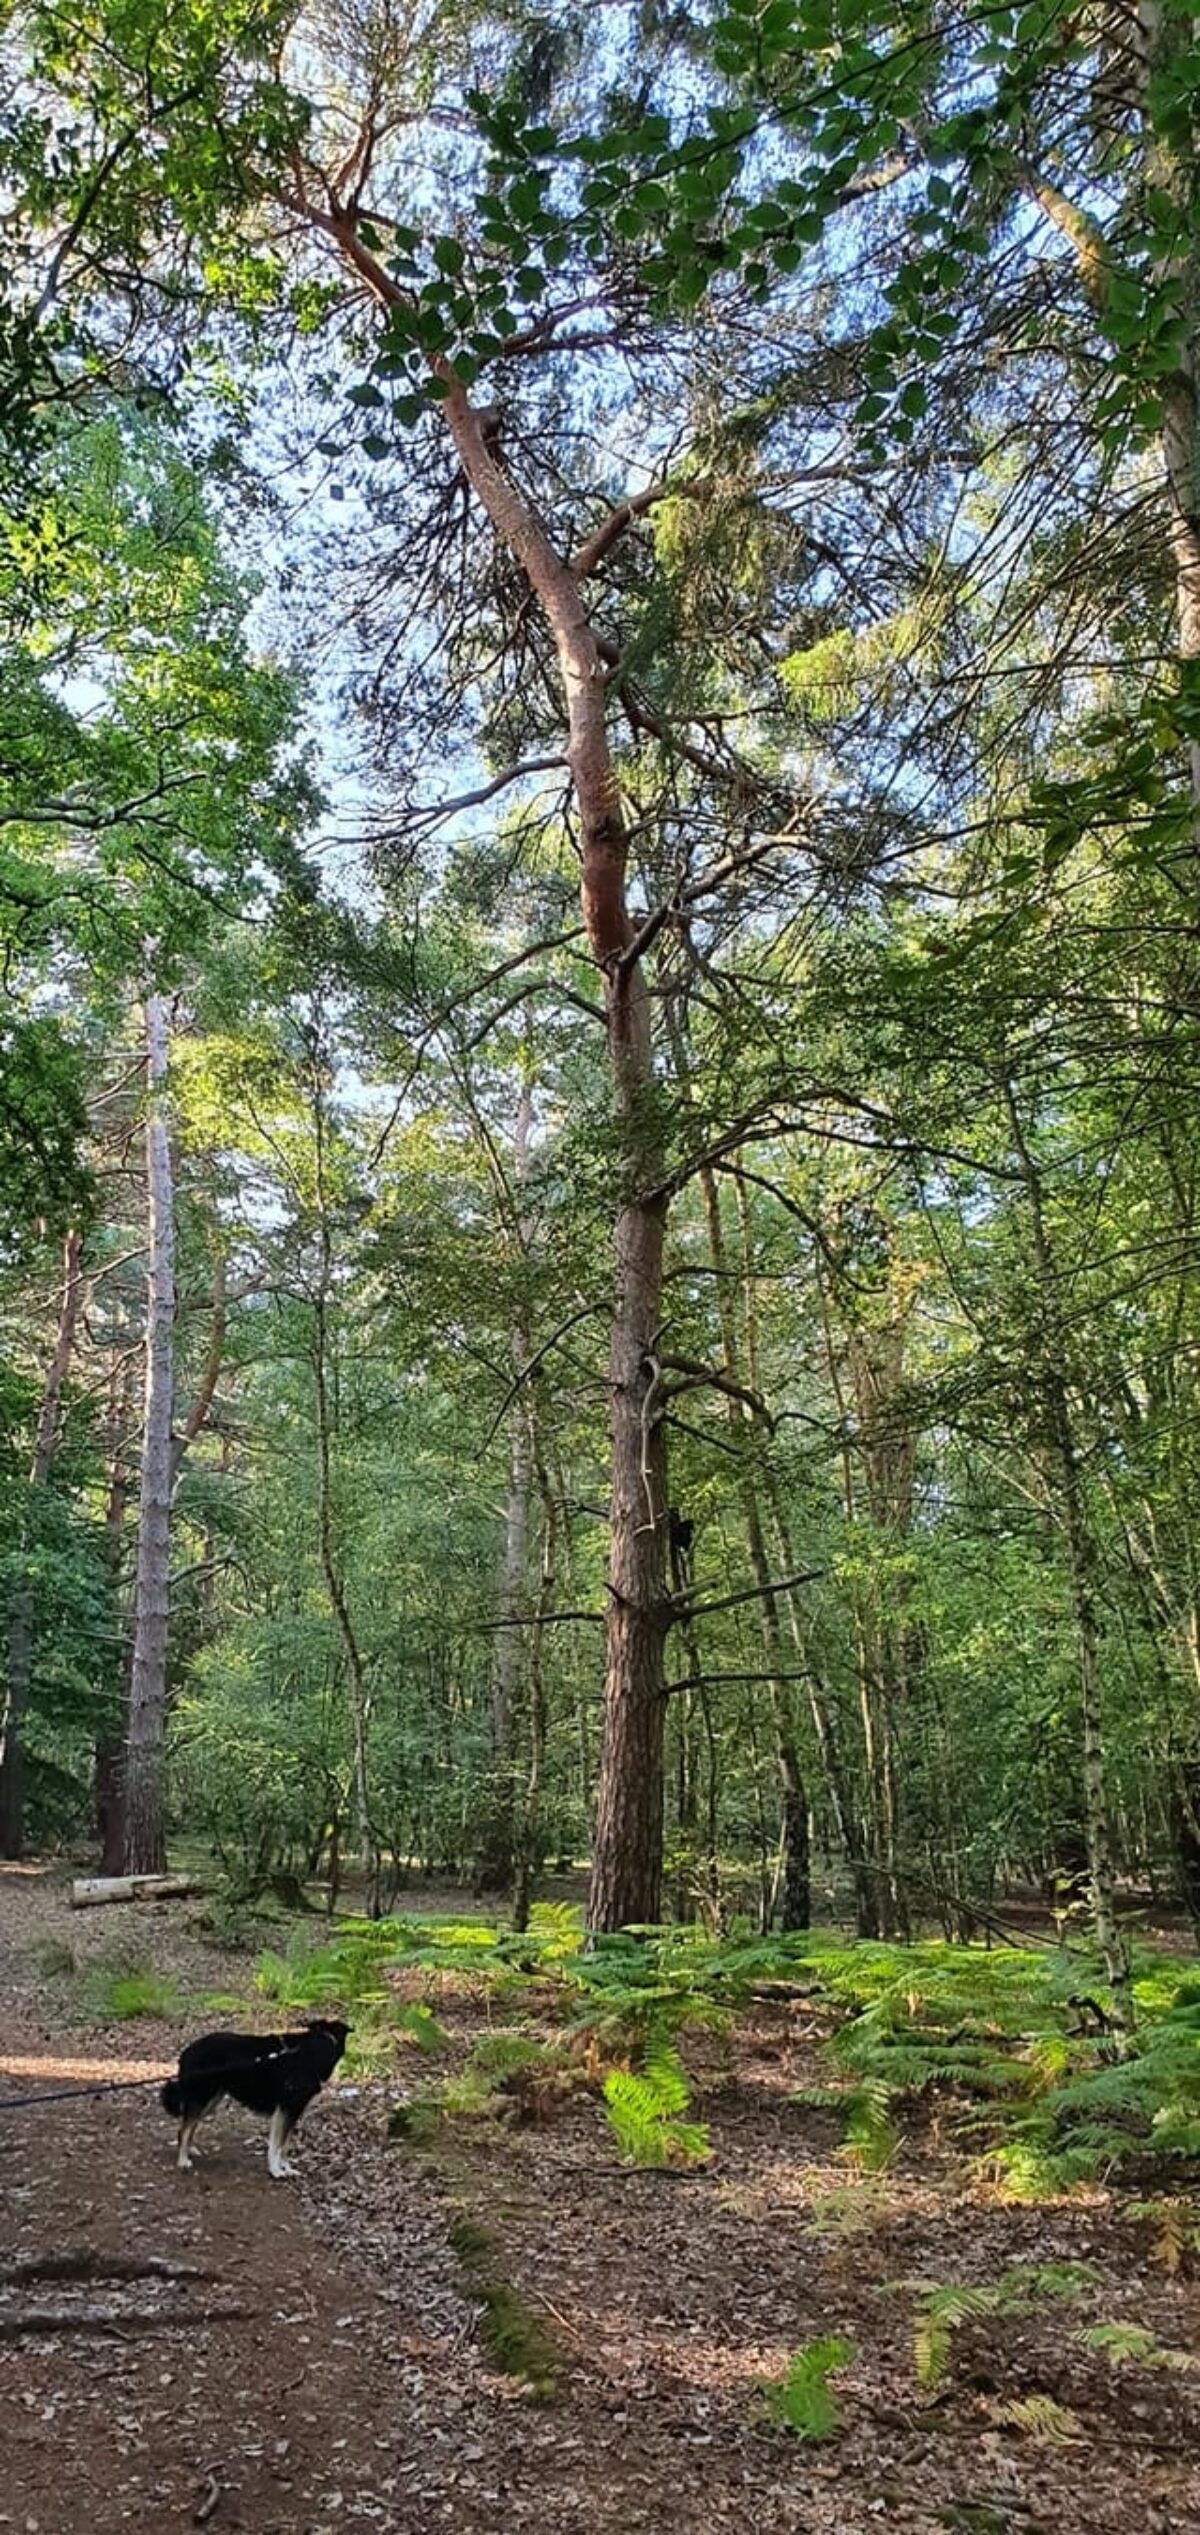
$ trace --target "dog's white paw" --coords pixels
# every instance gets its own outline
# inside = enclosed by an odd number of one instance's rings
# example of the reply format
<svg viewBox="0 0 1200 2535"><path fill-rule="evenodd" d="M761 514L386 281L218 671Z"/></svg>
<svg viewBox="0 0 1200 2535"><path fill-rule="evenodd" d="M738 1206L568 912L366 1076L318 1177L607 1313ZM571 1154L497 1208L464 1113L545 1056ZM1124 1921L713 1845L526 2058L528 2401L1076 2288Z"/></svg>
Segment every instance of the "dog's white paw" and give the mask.
<svg viewBox="0 0 1200 2535"><path fill-rule="evenodd" d="M273 2161L268 2159L268 2168L271 2179L283 2179L296 2177L298 2170L293 2164L282 2158L278 2158Z"/></svg>

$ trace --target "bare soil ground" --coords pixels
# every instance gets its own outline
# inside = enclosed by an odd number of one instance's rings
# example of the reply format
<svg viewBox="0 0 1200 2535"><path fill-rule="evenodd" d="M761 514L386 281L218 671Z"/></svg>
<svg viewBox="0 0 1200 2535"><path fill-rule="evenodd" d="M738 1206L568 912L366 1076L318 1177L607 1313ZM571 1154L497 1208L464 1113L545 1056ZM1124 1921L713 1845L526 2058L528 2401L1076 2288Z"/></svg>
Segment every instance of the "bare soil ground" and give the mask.
<svg viewBox="0 0 1200 2535"><path fill-rule="evenodd" d="M935 2125L913 2133L883 2176L854 2176L839 2158L831 2122L790 2099L820 2074L808 2008L791 2001L763 2007L700 2072L715 2154L708 2170L685 2177L624 2171L594 2101L574 2099L551 2120L522 2130L464 2124L432 2155L387 2142L387 2101L430 2078L429 2054L406 2064L396 2086L333 2090L305 2118L293 2184L268 2181L261 2127L228 2107L208 2126L196 2174L174 2172L172 2131L152 2087L0 2113L0 2528L65 2535L210 2525L217 2535L333 2535L363 2525L394 2535L603 2534L650 2529L704 2535L727 2525L774 2535L861 2535L883 2525L984 2535L1200 2535L1200 2293L1151 2262L1147 2229L1107 2195L1035 2210L1006 2209L975 2185ZM0 2101L86 2079L166 2074L185 2035L225 2019L202 2008L206 1994L246 1989L248 1963L203 1946L187 1908L69 1912L63 1882L36 1872L0 1869ZM962 2329L942 2384L923 2393L912 2372L913 2306L920 2285L986 2281L1024 2261L1089 2263L1096 2276L1080 2302ZM465 2210L502 2246L506 2274L558 2347L559 2392L541 2405L489 2363L447 2226ZM844 2429L835 2443L809 2447L761 2419L755 2389L815 2334L842 2333L856 2353L840 2382ZM121 1947L180 1978L190 2003L182 2021L86 2022L77 1980L45 1973L47 1941L71 1948L78 1965ZM1144 2325L1182 2364L1116 2364L1083 2346L1080 2329L1096 2322ZM453 2037L443 2066L461 2057L486 2020L486 2006L434 1997ZM1062 2407L1050 2444L1008 2413L1034 2396Z"/></svg>

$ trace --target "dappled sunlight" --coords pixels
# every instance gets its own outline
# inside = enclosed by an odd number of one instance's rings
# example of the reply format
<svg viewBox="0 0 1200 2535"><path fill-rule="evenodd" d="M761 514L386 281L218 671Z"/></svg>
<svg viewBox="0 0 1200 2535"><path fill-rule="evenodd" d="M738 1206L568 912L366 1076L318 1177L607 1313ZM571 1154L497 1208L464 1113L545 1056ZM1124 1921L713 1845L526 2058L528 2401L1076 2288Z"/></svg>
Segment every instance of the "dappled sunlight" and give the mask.
<svg viewBox="0 0 1200 2535"><path fill-rule="evenodd" d="M150 2081L170 2075L176 2063L171 2059L85 2055L63 2050L37 2053L11 2050L0 2052L0 2080L5 2081L4 2094L14 2091L17 2079L31 2089L56 2082L103 2083Z"/></svg>

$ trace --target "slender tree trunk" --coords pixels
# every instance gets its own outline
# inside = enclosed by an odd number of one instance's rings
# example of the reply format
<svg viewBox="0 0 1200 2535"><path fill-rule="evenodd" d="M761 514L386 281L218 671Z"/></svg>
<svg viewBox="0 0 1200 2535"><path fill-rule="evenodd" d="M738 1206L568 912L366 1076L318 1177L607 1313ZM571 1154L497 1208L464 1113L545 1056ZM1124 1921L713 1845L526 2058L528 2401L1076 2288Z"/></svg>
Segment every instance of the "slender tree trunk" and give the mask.
<svg viewBox="0 0 1200 2535"><path fill-rule="evenodd" d="M528 1925L534 1878L539 1869L541 1854L541 1797L545 1758L547 1713L545 1673L545 1616L551 1608L555 1586L558 1512L546 1466L539 1455L535 1454L538 1485L542 1508L542 1542L537 1604L531 1631L527 1672L529 1708L528 1762L519 1834L516 1844L513 1909L513 1927L520 1932Z"/></svg>
<svg viewBox="0 0 1200 2535"><path fill-rule="evenodd" d="M0 1857L15 1859L21 1855L23 1830L22 1729L31 1685L35 1634L35 1600L30 1583L21 1581L14 1597L9 1626L6 1692L0 1723ZM74 1229L66 1237L63 1256L63 1277L55 1342L43 1392L30 1474L31 1499L27 1519L37 1526L39 1493L48 1483L59 1439L62 1394L71 1359L83 1287L80 1265L82 1235Z"/></svg>
<svg viewBox="0 0 1200 2535"><path fill-rule="evenodd" d="M788 1687L778 1600L772 1586L771 1567L754 1471L747 1457L753 1438L753 1422L745 1402L731 1392L726 1401L731 1432L740 1449L739 1488L751 1569L759 1592L759 1624L767 1667L775 1760L781 1791L783 1870L779 1882L780 1918L784 1930L805 1929L811 1922L811 1870L808 1796L803 1777ZM700 1174L715 1281L725 1374L730 1381L745 1386L731 1296L719 1193L713 1172L706 1168Z"/></svg>
<svg viewBox="0 0 1200 2535"><path fill-rule="evenodd" d="M1153 130L1143 96L1144 182L1170 197L1176 212L1176 246L1163 272L1175 283L1184 326L1177 368L1162 384L1162 455L1169 503L1168 534L1175 587L1179 658L1184 665L1200 662L1200 191L1200 157L1184 120L1178 117L1170 143ZM1158 77L1163 87L1180 70L1190 70L1196 30L1191 12L1152 0L1140 0L1137 15L1144 83ZM1200 812L1200 740L1192 737L1188 751L1193 800Z"/></svg>
<svg viewBox="0 0 1200 2535"><path fill-rule="evenodd" d="M490 1757L486 1804L475 1882L477 1892L507 1892L512 1884L514 1853L514 1732L523 1674L528 1670L525 1632L519 1623L525 1591L528 1555L532 1453L529 1403L522 1390L513 1406L510 1436L510 1461L497 1616L499 1621L493 1645L490 1714ZM514 1361L522 1362L514 1348Z"/></svg>
<svg viewBox="0 0 1200 2535"><path fill-rule="evenodd" d="M1054 1261L1044 1213L1041 1178L1025 1135L1012 1085L1005 1079L1003 1093L1009 1125L1024 1180L1039 1289L1042 1346L1041 1387L1059 1476L1062 1519L1075 1620L1081 1706L1083 1799L1094 1929L1122 2027L1132 2024L1131 1970L1115 1912L1112 1842L1102 1718L1100 1655L1094 1579L1094 1554L1085 1505L1083 1480L1065 1369L1065 1348Z"/></svg>
<svg viewBox="0 0 1200 2535"><path fill-rule="evenodd" d="M508 1892L513 1880L516 1797L514 1731L523 1673L529 1672L532 1650L519 1623L526 1588L534 1450L532 1393L526 1377L532 1351L525 1313L518 1310L512 1331L510 1351L516 1390L511 1413L509 1471L497 1614L500 1623L493 1642L490 1717L490 1766L475 1882L477 1892ZM513 1141L513 1174L519 1194L528 1176L532 1099L528 1080L521 1081ZM523 1224L515 1225L518 1243L523 1245Z"/></svg>
<svg viewBox="0 0 1200 2535"><path fill-rule="evenodd" d="M128 1458L135 1408L134 1365L119 1362L122 1323L117 1321L106 1430L107 1474L103 1536L114 1613L123 1620L122 1561L129 1491ZM95 1830L102 1874L113 1878L122 1872L124 1852L123 1806L124 1742L122 1727L117 1726L97 1735L94 1758L94 1790ZM118 1665L122 1712L127 1712L132 1645L126 1626L121 1627Z"/></svg>
<svg viewBox="0 0 1200 2535"><path fill-rule="evenodd" d="M175 1308L173 1178L166 1108L167 1022L163 999L154 993L146 998L147 1078L146 1164L148 1196L148 1256L145 1395L133 1647L124 1774L124 1872L160 1872L166 1863L163 1806L172 1470L173 1346Z"/></svg>
<svg viewBox="0 0 1200 2535"><path fill-rule="evenodd" d="M380 1855L373 1823L369 1760L371 1698L361 1649L349 1606L335 1548L332 1460L334 1413L330 1392L329 1302L333 1283L333 1250L326 1189L324 1092L321 1079L322 1051L313 1047L313 1115L316 1152L318 1275L312 1310L312 1357L317 1429L317 1502L319 1562L346 1667L351 1733L351 1785L358 1826L368 1911L376 1917L380 1906Z"/></svg>

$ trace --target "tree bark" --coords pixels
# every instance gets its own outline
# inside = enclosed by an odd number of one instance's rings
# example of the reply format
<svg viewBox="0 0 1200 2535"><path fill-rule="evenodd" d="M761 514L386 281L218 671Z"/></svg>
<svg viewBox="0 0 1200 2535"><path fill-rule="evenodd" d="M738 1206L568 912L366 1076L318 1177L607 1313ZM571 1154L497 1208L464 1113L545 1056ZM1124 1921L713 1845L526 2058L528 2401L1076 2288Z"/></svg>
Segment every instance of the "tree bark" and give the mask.
<svg viewBox="0 0 1200 2535"><path fill-rule="evenodd" d="M380 1855L373 1820L369 1762L370 1694L362 1655L335 1549L332 1474L333 1414L329 1378L329 1305L333 1282L333 1250L327 1198L325 1142L325 1101L321 1077L322 1053L316 1046L312 1053L313 1116L316 1157L318 1276L312 1315L312 1358L317 1425L317 1502L319 1563L346 1665L351 1727L351 1778L369 1914L377 1917L380 1907Z"/></svg>
<svg viewBox="0 0 1200 2535"><path fill-rule="evenodd" d="M133 1427L136 1389L133 1362L121 1360L122 1325L118 1320L113 1337L113 1361L106 1426L107 1476L103 1536L114 1613L123 1616L122 1565L126 1514L129 1494L127 1451ZM95 1747L93 1792L96 1836L102 1874L113 1878L121 1873L124 1853L123 1810L124 1768L123 1718L128 1705L132 1645L126 1627L121 1632L119 1671L122 1723L98 1734Z"/></svg>
<svg viewBox="0 0 1200 2535"><path fill-rule="evenodd" d="M627 901L628 836L607 728L605 663L584 603L580 574L555 548L539 516L506 471L469 395L448 363L434 355L440 411L466 482L533 591L552 641L565 697L568 759L579 825L582 911L591 951L604 984L608 1052L617 1130L620 1201L614 1232L614 1296L609 1368L612 1510L604 1713L588 1921L592 1933L657 1920L661 1910L666 1636L672 1615L666 1583L665 1439L657 1380L666 1214L663 1131L653 1069L649 996ZM354 211L335 202L319 213L306 195L294 204L329 239L382 307L408 306L405 292L361 235Z"/></svg>
<svg viewBox="0 0 1200 2535"><path fill-rule="evenodd" d="M532 1350L524 1311L517 1310L511 1336L511 1359L516 1390L511 1413L509 1471L497 1612L500 1623L493 1642L490 1714L490 1766L475 1883L477 1892L508 1892L514 1882L515 1722L523 1673L529 1674L532 1651L518 1622L522 1610L528 1560L531 1491L534 1461L533 1404L526 1376ZM513 1141L513 1171L518 1193L527 1178L532 1107L530 1085L521 1081Z"/></svg>
<svg viewBox="0 0 1200 2535"><path fill-rule="evenodd" d="M35 1597L28 1581L19 1583L10 1614L6 1692L0 1727L0 1858L17 1859L22 1854L23 1812L22 1728L31 1686L35 1635ZM45 1381L30 1472L31 1500L26 1520L37 1526L38 1495L48 1482L59 1440L62 1395L71 1358L83 1287L80 1266L82 1235L72 1228L64 1244L62 1285L54 1348Z"/></svg>
<svg viewBox="0 0 1200 2535"><path fill-rule="evenodd" d="M1100 1654L1094 1575L1094 1555L1084 1496L1083 1477L1065 1369L1065 1346L1054 1261L1044 1210L1041 1177L1023 1128L1013 1087L1007 1078L1003 1085L1004 1104L1025 1187L1040 1300L1040 1382L1060 1483L1062 1522L1075 1619L1081 1708L1083 1799L1094 1929L1122 2029L1133 2023L1130 1963L1116 1918L1111 1828L1102 1717Z"/></svg>
<svg viewBox="0 0 1200 2535"><path fill-rule="evenodd" d="M147 1085L146 1160L148 1199L148 1250L145 1403L139 1513L134 1629L124 1775L123 1867L126 1873L162 1872L166 1862L163 1808L171 1518L175 1284L174 1191L166 1105L167 1021L163 999L153 992L146 997Z"/></svg>
<svg viewBox="0 0 1200 2535"><path fill-rule="evenodd" d="M649 997L625 897L628 841L606 724L604 667L575 573L553 548L542 526L495 458L464 389L454 384L441 407L464 472L498 535L523 568L544 611L566 694L569 762L582 834L581 902L590 945L605 984L608 1049L619 1138L622 1199L614 1230L615 1285L610 1350L611 1530L604 1714L588 1917L592 1932L657 1921L661 1911L665 1684L664 1644L672 1613L666 1587L666 1455L658 1376L666 1215L662 1137L653 1073Z"/></svg>
<svg viewBox="0 0 1200 2535"><path fill-rule="evenodd" d="M753 1439L753 1420L745 1402L731 1390L725 1401L733 1439L740 1448L739 1485L751 1569L759 1592L759 1621L767 1667L775 1758L781 1793L782 1872L779 1887L780 1923L784 1930L802 1930L811 1924L811 1871L809 1809L788 1685L777 1595L772 1588L771 1567L754 1471L746 1455ZM729 1281L719 1191L713 1171L706 1167L700 1175L715 1281L724 1368L730 1382L745 1386ZM743 1223L743 1270L744 1296L748 1319L752 1308L749 1288L752 1269L747 1223Z"/></svg>

